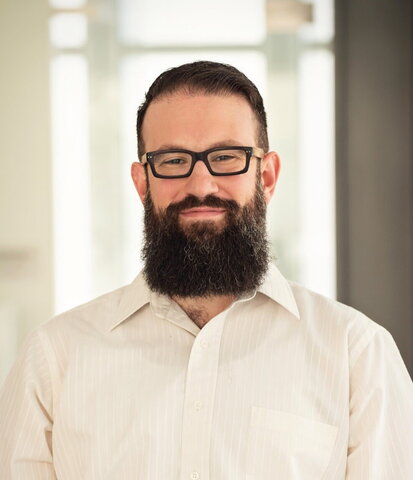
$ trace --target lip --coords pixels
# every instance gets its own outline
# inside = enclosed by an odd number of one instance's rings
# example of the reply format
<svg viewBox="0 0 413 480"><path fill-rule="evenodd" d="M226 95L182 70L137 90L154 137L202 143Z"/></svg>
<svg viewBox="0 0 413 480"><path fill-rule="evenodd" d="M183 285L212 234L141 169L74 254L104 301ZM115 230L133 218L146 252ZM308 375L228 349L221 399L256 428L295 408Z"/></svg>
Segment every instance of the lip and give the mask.
<svg viewBox="0 0 413 480"><path fill-rule="evenodd" d="M185 218L199 218L214 217L219 216L225 213L224 209L209 207L195 207L195 208L184 210L179 214Z"/></svg>

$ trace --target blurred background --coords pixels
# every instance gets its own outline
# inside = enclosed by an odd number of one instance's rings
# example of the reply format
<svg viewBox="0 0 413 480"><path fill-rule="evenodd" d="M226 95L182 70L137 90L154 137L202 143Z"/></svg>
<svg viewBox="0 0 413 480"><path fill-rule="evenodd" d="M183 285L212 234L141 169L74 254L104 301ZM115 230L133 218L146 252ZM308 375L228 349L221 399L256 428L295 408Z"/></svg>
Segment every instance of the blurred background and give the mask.
<svg viewBox="0 0 413 480"><path fill-rule="evenodd" d="M130 177L130 165L136 158L135 113L153 79L165 69L200 58L234 64L255 82L264 97L268 116L270 144L281 156L282 168L279 184L268 215L273 257L286 277L357 308L392 332L411 374L413 370L413 67L413 12L410 0L335 0L71 0L0 0L0 383L5 376L28 332L54 315L131 281L141 269L142 209Z"/></svg>

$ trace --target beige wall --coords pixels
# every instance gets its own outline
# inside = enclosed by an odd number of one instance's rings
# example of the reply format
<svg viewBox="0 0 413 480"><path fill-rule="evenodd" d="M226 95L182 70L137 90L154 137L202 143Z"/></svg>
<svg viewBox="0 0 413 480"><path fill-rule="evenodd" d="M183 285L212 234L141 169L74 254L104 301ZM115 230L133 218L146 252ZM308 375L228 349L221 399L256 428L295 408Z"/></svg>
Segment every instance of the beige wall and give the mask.
<svg viewBox="0 0 413 480"><path fill-rule="evenodd" d="M48 0L0 0L0 166L0 222L1 226L0 241L0 381L7 367L5 357L10 358L15 347L33 326L48 319L52 311L52 275L51 168L49 81Z"/></svg>

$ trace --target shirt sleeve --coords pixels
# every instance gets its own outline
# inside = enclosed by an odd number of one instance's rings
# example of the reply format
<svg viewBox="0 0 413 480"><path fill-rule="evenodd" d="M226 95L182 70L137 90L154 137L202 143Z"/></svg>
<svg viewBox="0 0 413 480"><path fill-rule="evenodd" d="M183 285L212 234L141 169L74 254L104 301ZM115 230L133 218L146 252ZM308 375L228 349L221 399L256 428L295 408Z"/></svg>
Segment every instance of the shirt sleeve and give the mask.
<svg viewBox="0 0 413 480"><path fill-rule="evenodd" d="M413 480L413 385L393 338L386 330L380 327L357 359L351 372L350 417L350 428L346 480Z"/></svg>
<svg viewBox="0 0 413 480"><path fill-rule="evenodd" d="M0 392L0 479L5 480L48 480L56 478L53 466L52 449L52 387L49 367L39 335L36 331L27 340L17 360L7 378Z"/></svg>

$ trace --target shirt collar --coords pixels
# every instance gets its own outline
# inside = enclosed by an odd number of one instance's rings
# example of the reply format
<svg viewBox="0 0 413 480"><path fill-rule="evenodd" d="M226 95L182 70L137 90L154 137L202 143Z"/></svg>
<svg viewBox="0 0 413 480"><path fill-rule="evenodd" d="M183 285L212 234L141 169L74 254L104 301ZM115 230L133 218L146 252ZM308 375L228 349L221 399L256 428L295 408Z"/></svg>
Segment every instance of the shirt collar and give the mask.
<svg viewBox="0 0 413 480"><path fill-rule="evenodd" d="M264 281L257 290L258 292L267 296L278 303L295 317L300 320L300 314L290 285L275 265L271 263L268 270Z"/></svg>
<svg viewBox="0 0 413 480"><path fill-rule="evenodd" d="M150 302L150 291L147 285L142 272L140 272L138 276L133 280L133 282L123 288L117 310L111 323L108 330L112 330L145 305Z"/></svg>
<svg viewBox="0 0 413 480"><path fill-rule="evenodd" d="M132 283L123 288L117 310L108 330L112 330L141 308L150 302L151 298L151 292L147 285L142 272L141 272ZM264 281L257 291L267 296L279 304L299 320L300 317L299 311L289 283L283 276L275 265L270 264Z"/></svg>

